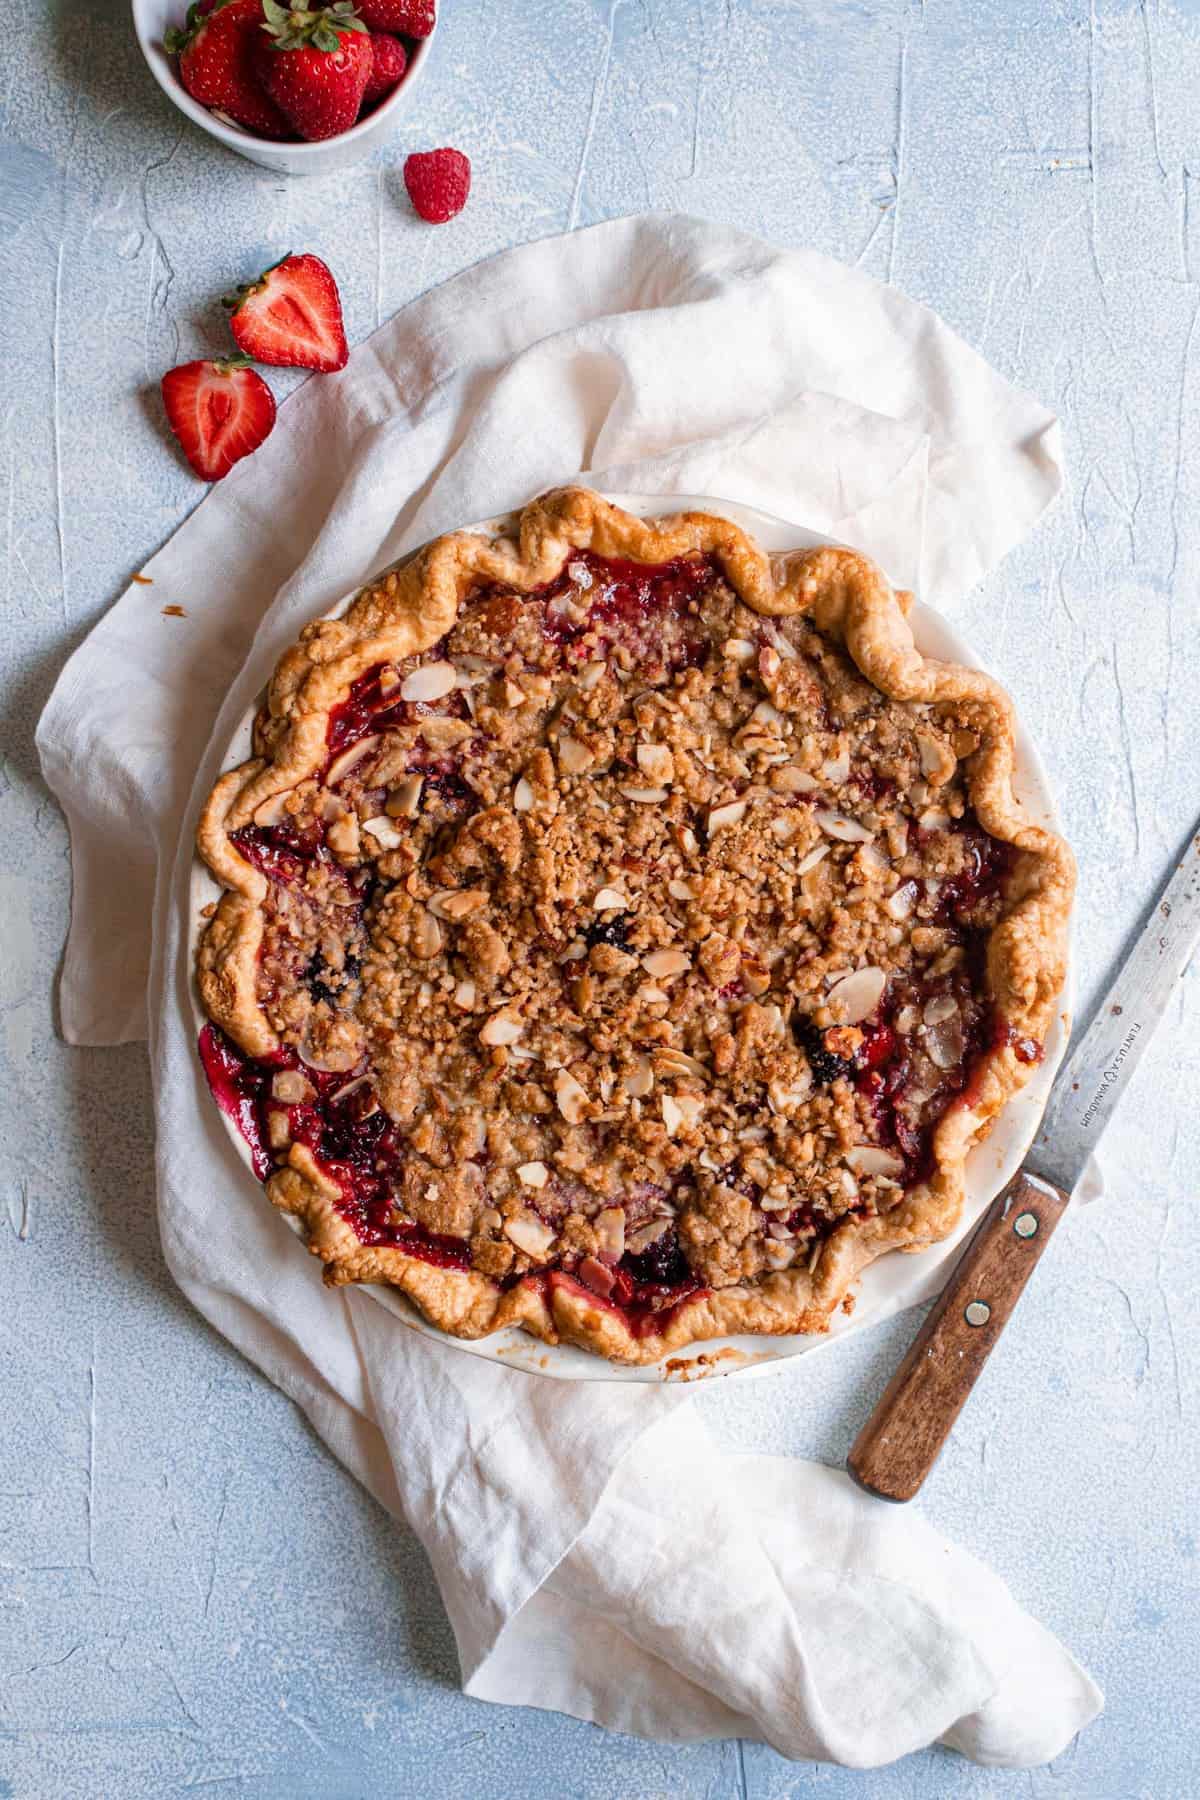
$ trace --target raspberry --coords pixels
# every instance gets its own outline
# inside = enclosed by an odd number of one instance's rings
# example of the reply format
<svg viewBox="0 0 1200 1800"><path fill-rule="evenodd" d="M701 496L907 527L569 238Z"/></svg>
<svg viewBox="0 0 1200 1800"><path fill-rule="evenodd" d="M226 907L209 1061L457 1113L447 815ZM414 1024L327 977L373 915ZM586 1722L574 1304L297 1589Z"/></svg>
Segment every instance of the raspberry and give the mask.
<svg viewBox="0 0 1200 1800"><path fill-rule="evenodd" d="M445 223L458 214L466 204L470 188L471 168L469 160L463 153L451 148L441 148L430 152L410 154L404 165L404 182L413 206L421 218L432 223Z"/></svg>

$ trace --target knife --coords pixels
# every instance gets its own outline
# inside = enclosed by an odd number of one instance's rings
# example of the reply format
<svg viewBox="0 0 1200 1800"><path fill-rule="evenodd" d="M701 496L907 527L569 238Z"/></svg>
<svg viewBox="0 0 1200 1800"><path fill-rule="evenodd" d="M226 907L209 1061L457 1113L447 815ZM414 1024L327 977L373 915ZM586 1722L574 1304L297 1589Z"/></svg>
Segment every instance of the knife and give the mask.
<svg viewBox="0 0 1200 1800"><path fill-rule="evenodd" d="M1085 1032L1058 1072L1039 1130L1022 1165L988 1209L904 1359L850 1451L846 1466L859 1485L881 1498L902 1503L914 1497L930 1471L1134 1075L1200 936L1200 821L1190 843Z"/></svg>

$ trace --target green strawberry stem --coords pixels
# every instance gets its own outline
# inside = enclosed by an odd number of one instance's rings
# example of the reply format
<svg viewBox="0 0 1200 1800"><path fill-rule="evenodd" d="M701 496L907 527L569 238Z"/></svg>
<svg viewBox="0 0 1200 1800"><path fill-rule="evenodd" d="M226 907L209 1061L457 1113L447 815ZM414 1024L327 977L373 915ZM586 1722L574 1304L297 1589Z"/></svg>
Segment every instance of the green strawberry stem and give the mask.
<svg viewBox="0 0 1200 1800"><path fill-rule="evenodd" d="M341 35L347 31L366 31L367 27L354 11L353 0L335 0L331 6L312 9L301 3L285 7L276 0L262 0L265 22L264 30L271 36L271 48L278 51L307 48L329 53L339 50Z"/></svg>
<svg viewBox="0 0 1200 1800"><path fill-rule="evenodd" d="M240 285L234 290L222 297L222 306L231 312L236 311L248 297L261 288L272 273L291 257L293 253L289 251L274 264L270 266L251 282Z"/></svg>

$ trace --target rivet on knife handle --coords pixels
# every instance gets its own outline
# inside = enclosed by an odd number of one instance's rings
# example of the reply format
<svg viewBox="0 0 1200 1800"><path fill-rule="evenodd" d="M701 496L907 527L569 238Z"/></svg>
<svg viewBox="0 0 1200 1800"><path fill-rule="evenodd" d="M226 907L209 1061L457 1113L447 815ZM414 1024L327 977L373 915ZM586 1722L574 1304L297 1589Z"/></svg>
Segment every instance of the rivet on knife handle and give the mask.
<svg viewBox="0 0 1200 1800"><path fill-rule="evenodd" d="M848 1468L860 1485L881 1498L899 1502L910 1500L921 1487L1064 1212L1067 1198L1052 1184L1021 1169L992 1204L848 1456Z"/></svg>

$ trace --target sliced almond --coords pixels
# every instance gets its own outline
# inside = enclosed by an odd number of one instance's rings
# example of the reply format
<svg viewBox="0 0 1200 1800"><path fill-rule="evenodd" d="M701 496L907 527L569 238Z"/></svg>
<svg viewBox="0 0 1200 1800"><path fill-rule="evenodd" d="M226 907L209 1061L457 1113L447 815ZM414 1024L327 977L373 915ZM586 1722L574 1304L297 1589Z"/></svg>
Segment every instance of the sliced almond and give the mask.
<svg viewBox="0 0 1200 1800"><path fill-rule="evenodd" d="M918 820L920 827L927 832L942 832L947 830L951 824L950 816L940 808L930 807L921 813Z"/></svg>
<svg viewBox="0 0 1200 1800"><path fill-rule="evenodd" d="M882 1176L893 1179L902 1175L904 1171L904 1159L899 1155L885 1148L869 1145L852 1147L845 1155L845 1162L855 1174L862 1177Z"/></svg>
<svg viewBox="0 0 1200 1800"><path fill-rule="evenodd" d="M684 972L690 967L690 959L686 953L677 949L662 949L647 954L641 959L643 968L654 978L663 979L675 976Z"/></svg>
<svg viewBox="0 0 1200 1800"><path fill-rule="evenodd" d="M819 827L829 836L841 841L863 843L872 841L874 834L858 821L830 809L816 808L813 815Z"/></svg>
<svg viewBox="0 0 1200 1800"><path fill-rule="evenodd" d="M587 1092L568 1070L560 1069L555 1078L555 1099L559 1112L570 1125L580 1123L586 1115L589 1103Z"/></svg>
<svg viewBox="0 0 1200 1800"><path fill-rule="evenodd" d="M668 746L652 743L646 743L637 745L636 756L639 769L654 783L661 787L674 779L674 757Z"/></svg>
<svg viewBox="0 0 1200 1800"><path fill-rule="evenodd" d="M391 820L383 815L366 820L362 829L372 836L383 851L397 848L405 839L405 834L398 830Z"/></svg>
<svg viewBox="0 0 1200 1800"><path fill-rule="evenodd" d="M843 976L833 984L826 997L826 1002L836 1021L842 1024L856 1024L872 1015L881 1001L888 978L883 969L871 966Z"/></svg>
<svg viewBox="0 0 1200 1800"><path fill-rule="evenodd" d="M597 686L605 671L605 663L593 660L582 665L576 675L577 684L585 692L591 691Z"/></svg>
<svg viewBox="0 0 1200 1800"><path fill-rule="evenodd" d="M524 1027L522 1021L502 1012L492 1015L480 1030L480 1041L487 1046L506 1046L516 1043L523 1033Z"/></svg>
<svg viewBox="0 0 1200 1800"><path fill-rule="evenodd" d="M707 829L710 839L722 830L736 826L744 818L748 803L744 800L736 800L710 809L707 816Z"/></svg>
<svg viewBox="0 0 1200 1800"><path fill-rule="evenodd" d="M458 672L452 663L445 661L436 661L424 664L413 670L403 679L399 694L404 701L428 703L441 699L453 691L457 684Z"/></svg>
<svg viewBox="0 0 1200 1800"><path fill-rule="evenodd" d="M948 745L926 733L918 731L915 735L922 773L935 786L942 786L953 772L956 762L956 757Z"/></svg>
<svg viewBox="0 0 1200 1800"><path fill-rule="evenodd" d="M546 1258L556 1241L556 1234L534 1215L525 1214L506 1222L504 1228L505 1234L515 1246L536 1261Z"/></svg>
<svg viewBox="0 0 1200 1800"><path fill-rule="evenodd" d="M798 660L798 652L795 647L772 621L766 621L764 625L764 632L779 657L786 661L793 661Z"/></svg>
<svg viewBox="0 0 1200 1800"><path fill-rule="evenodd" d="M903 920L910 916L915 905L917 892L915 883L910 880L901 884L885 902L885 908L893 919Z"/></svg>
<svg viewBox="0 0 1200 1800"><path fill-rule="evenodd" d="M660 787L651 788L628 785L620 785L618 791L629 801L639 804L658 804L668 799L668 791Z"/></svg>
<svg viewBox="0 0 1200 1800"><path fill-rule="evenodd" d="M662 1119L669 1136L674 1136L684 1120L684 1115L675 1098L669 1095L663 1095L660 1100L660 1110Z"/></svg>
<svg viewBox="0 0 1200 1800"><path fill-rule="evenodd" d="M621 911L628 910L630 904L627 896L617 889L610 887L603 887L596 894L592 903L593 909L598 912L609 911Z"/></svg>
<svg viewBox="0 0 1200 1800"><path fill-rule="evenodd" d="M626 1216L622 1207L606 1207L597 1214L594 1222L599 1256L612 1263L618 1262L625 1252L626 1232Z"/></svg>
<svg viewBox="0 0 1200 1800"><path fill-rule="evenodd" d="M351 861L358 855L360 846L359 829L359 821L356 814L343 814L327 826L326 840L334 855L341 860Z"/></svg>
<svg viewBox="0 0 1200 1800"><path fill-rule="evenodd" d="M957 1003L951 995L934 996L924 1004L922 1017L926 1025L937 1025L955 1016L959 1009Z"/></svg>
<svg viewBox="0 0 1200 1800"><path fill-rule="evenodd" d="M649 1095L654 1085L654 1074L649 1058L639 1054L622 1078L622 1087L627 1096L639 1098Z"/></svg>
<svg viewBox="0 0 1200 1800"><path fill-rule="evenodd" d="M770 829L773 837L782 844L791 840L797 829L797 821L788 814L781 814L771 821Z"/></svg>
<svg viewBox="0 0 1200 1800"><path fill-rule="evenodd" d="M489 896L487 889L444 890L436 893L427 902L430 911L440 918L457 921L478 911L488 902Z"/></svg>
<svg viewBox="0 0 1200 1800"><path fill-rule="evenodd" d="M809 1072L803 1077L787 1082L775 1080L768 1083L768 1104L774 1113L786 1116L794 1111L808 1099L812 1089L812 1076Z"/></svg>
<svg viewBox="0 0 1200 1800"><path fill-rule="evenodd" d="M401 678L394 666L389 664L384 666L380 673L378 680L379 690L381 697L387 698L397 690L400 685Z"/></svg>
<svg viewBox="0 0 1200 1800"><path fill-rule="evenodd" d="M373 754L379 745L381 740L377 733L362 738L335 757L325 774L324 779L325 786L333 786L340 782L360 763Z"/></svg>
<svg viewBox="0 0 1200 1800"><path fill-rule="evenodd" d="M654 1053L654 1067L660 1074L671 1076L687 1075L705 1081L710 1080L710 1072L706 1065L694 1056L672 1048L661 1048Z"/></svg>
<svg viewBox="0 0 1200 1800"><path fill-rule="evenodd" d="M474 1007L477 992L475 982L468 978L459 982L455 988L453 996L454 1004L463 1010L470 1010Z"/></svg>
<svg viewBox="0 0 1200 1800"><path fill-rule="evenodd" d="M297 1070L280 1070L273 1076L271 1086L272 1097L276 1100L288 1104L298 1104L312 1098L314 1090L303 1074Z"/></svg>
<svg viewBox="0 0 1200 1800"><path fill-rule="evenodd" d="M825 781L835 786L844 784L848 780L850 771L850 754L844 750L837 755L826 760L822 766L822 775Z"/></svg>
<svg viewBox="0 0 1200 1800"><path fill-rule="evenodd" d="M557 749L559 766L566 774L579 774L590 768L594 761L594 753L587 744L571 736L564 736L559 738Z"/></svg>
<svg viewBox="0 0 1200 1800"><path fill-rule="evenodd" d="M261 828L268 829L280 825L287 816L285 803L291 790L272 796L260 804L253 813L253 823Z"/></svg>
<svg viewBox="0 0 1200 1800"><path fill-rule="evenodd" d="M525 812L531 810L534 804L534 791L528 780L522 775L515 784L513 795L513 802L514 810L518 812Z"/></svg>
<svg viewBox="0 0 1200 1800"><path fill-rule="evenodd" d="M422 960L429 960L440 952L443 946L444 936L439 921L423 909L418 917L413 928L412 948L415 956Z"/></svg>
<svg viewBox="0 0 1200 1800"><path fill-rule="evenodd" d="M549 1172L545 1163L538 1160L517 1166L516 1173L522 1184L535 1189L540 1189L546 1186L549 1176Z"/></svg>
<svg viewBox="0 0 1200 1800"><path fill-rule="evenodd" d="M806 874L829 855L829 846L825 844L819 844L807 853L796 866L796 873L802 876Z"/></svg>
<svg viewBox="0 0 1200 1800"><path fill-rule="evenodd" d="M694 890L688 882L678 879L672 879L668 884L668 892L671 898L681 901L686 901L694 898Z"/></svg>
<svg viewBox="0 0 1200 1800"><path fill-rule="evenodd" d="M755 647L753 641L743 638L728 638L723 647L723 656L740 664L754 659Z"/></svg>
<svg viewBox="0 0 1200 1800"><path fill-rule="evenodd" d="M386 803L386 810L391 817L417 817L425 779L420 775L407 778L389 791Z"/></svg>
<svg viewBox="0 0 1200 1800"><path fill-rule="evenodd" d="M350 1095L361 1091L369 1085L370 1075L363 1074L340 1087L329 1095L330 1104L341 1105ZM370 1116L370 1111L361 1115L365 1117ZM371 1111L377 1111L378 1107L372 1107Z"/></svg>
<svg viewBox="0 0 1200 1800"><path fill-rule="evenodd" d="M671 1225L671 1219L667 1216L657 1216L639 1226L632 1232L626 1230L626 1250L633 1254L640 1254L661 1238Z"/></svg>
<svg viewBox="0 0 1200 1800"><path fill-rule="evenodd" d="M819 785L815 777L798 766L791 764L783 764L773 770L771 776L771 785L776 791L786 793L810 793L816 791Z"/></svg>

